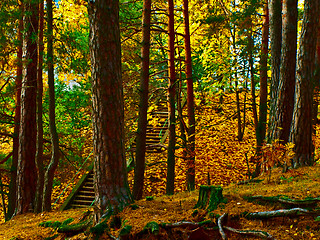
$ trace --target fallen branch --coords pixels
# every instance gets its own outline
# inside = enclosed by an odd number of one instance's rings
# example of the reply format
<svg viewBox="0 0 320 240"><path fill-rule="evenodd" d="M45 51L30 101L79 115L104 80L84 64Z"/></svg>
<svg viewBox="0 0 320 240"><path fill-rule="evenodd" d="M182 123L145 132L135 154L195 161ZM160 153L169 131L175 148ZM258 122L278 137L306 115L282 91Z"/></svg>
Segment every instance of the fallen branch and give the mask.
<svg viewBox="0 0 320 240"><path fill-rule="evenodd" d="M183 227L187 228L187 227L191 228L195 228L208 224L213 223L209 220L205 221L196 223L187 221L182 221L174 223L162 223L160 226L163 228L168 228Z"/></svg>
<svg viewBox="0 0 320 240"><path fill-rule="evenodd" d="M245 230L235 229L230 227L224 226L226 227L222 227L232 232L240 234L248 235L262 238L267 239L275 239L274 237L267 232L258 230Z"/></svg>
<svg viewBox="0 0 320 240"><path fill-rule="evenodd" d="M320 203L320 198L308 198L301 200L291 199L284 196L275 196L271 197L258 195L257 196L253 196L245 197L244 198L249 201L259 201L274 202L278 202L284 205L286 205L298 207L311 207L315 206L319 201Z"/></svg>
<svg viewBox="0 0 320 240"><path fill-rule="evenodd" d="M225 216L227 216L227 214L225 213L223 214L218 218L218 222L217 222L220 234L223 240L226 240L227 238L223 230L222 222Z"/></svg>
<svg viewBox="0 0 320 240"><path fill-rule="evenodd" d="M294 208L292 209L282 209L278 210L261 212L247 213L247 212L243 214L244 217L248 219L266 219L275 217L296 216L307 215L312 213L312 214L314 213L310 211L305 209L299 208Z"/></svg>

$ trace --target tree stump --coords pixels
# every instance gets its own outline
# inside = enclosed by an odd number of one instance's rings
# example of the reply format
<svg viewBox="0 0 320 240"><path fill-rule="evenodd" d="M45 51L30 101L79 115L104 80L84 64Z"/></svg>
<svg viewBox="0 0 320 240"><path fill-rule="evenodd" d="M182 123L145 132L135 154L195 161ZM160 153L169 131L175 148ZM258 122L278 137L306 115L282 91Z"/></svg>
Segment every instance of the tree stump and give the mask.
<svg viewBox="0 0 320 240"><path fill-rule="evenodd" d="M202 185L201 187L200 185L199 196L198 201L194 208L208 209L206 210L211 211L212 211L216 209L220 203L226 203L227 201L223 196L221 186L208 186Z"/></svg>

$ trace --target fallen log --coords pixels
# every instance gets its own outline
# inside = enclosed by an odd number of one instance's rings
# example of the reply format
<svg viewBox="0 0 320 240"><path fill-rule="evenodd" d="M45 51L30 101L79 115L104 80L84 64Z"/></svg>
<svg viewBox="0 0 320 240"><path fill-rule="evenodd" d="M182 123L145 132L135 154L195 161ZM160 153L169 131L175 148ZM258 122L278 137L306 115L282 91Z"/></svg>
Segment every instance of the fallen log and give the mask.
<svg viewBox="0 0 320 240"><path fill-rule="evenodd" d="M257 201L274 202L278 202L282 204L287 206L302 207L308 207L308 208L316 206L319 201L320 203L320 198L308 198L300 200L298 199L291 199L285 196L271 196L273 197L257 195L258 196L247 196L243 198L249 201Z"/></svg>
<svg viewBox="0 0 320 240"><path fill-rule="evenodd" d="M243 213L242 212L242 216L248 219L266 219L276 217L286 217L299 216L303 215L314 214L314 212L305 209L299 208L294 208L292 209L283 209L271 211L258 212L250 213L247 212Z"/></svg>

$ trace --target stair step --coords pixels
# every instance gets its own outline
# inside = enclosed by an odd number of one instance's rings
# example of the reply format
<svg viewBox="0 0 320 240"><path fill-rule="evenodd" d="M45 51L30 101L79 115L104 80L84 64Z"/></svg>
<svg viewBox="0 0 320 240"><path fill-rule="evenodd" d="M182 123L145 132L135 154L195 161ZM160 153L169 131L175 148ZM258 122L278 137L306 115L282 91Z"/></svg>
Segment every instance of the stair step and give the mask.
<svg viewBox="0 0 320 240"><path fill-rule="evenodd" d="M77 193L83 195L92 195L93 194L94 196L94 191L91 191L81 190Z"/></svg>
<svg viewBox="0 0 320 240"><path fill-rule="evenodd" d="M147 137L147 141L148 139L152 140L156 140L160 141L162 139L158 136L160 135L153 136L149 136L147 135L146 139Z"/></svg>
<svg viewBox="0 0 320 240"><path fill-rule="evenodd" d="M83 194L79 192L79 194L77 194L76 199L81 198L89 199L90 197L90 199L93 198L94 200L94 193L87 194Z"/></svg>
<svg viewBox="0 0 320 240"><path fill-rule="evenodd" d="M146 142L147 146L149 144L156 144L160 142L157 140L147 140Z"/></svg>
<svg viewBox="0 0 320 240"><path fill-rule="evenodd" d="M69 205L72 207L70 208L87 208L88 206L89 205L84 205L74 204Z"/></svg>
<svg viewBox="0 0 320 240"><path fill-rule="evenodd" d="M73 203L74 202L76 204L82 204L91 205L93 201L91 200L86 200L74 199Z"/></svg>
<svg viewBox="0 0 320 240"><path fill-rule="evenodd" d="M86 186L86 185L82 187L82 190L89 190L90 192L90 190L94 191L94 187L92 186Z"/></svg>

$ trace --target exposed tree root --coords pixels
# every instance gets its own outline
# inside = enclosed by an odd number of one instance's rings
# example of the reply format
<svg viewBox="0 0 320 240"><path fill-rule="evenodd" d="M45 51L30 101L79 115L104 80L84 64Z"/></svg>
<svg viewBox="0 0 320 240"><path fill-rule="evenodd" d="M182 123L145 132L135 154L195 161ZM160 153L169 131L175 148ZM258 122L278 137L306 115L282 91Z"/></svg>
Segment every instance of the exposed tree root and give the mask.
<svg viewBox="0 0 320 240"><path fill-rule="evenodd" d="M222 223L224 219L225 215L226 216L228 215L225 213L218 218L218 222L217 222L220 234L223 240L226 240L227 238L223 229Z"/></svg>
<svg viewBox="0 0 320 240"><path fill-rule="evenodd" d="M165 223L161 224L161 227L164 228L172 228L177 227L188 228L192 228L192 229L208 224L213 223L209 220L207 221L200 222L196 223L187 221L182 221L174 223Z"/></svg>
<svg viewBox="0 0 320 240"><path fill-rule="evenodd" d="M243 230L235 229L230 227L224 226L223 228L227 229L229 231L240 234L248 235L258 237L265 239L275 239L274 237L267 232L258 230ZM222 238L225 239L227 238Z"/></svg>

